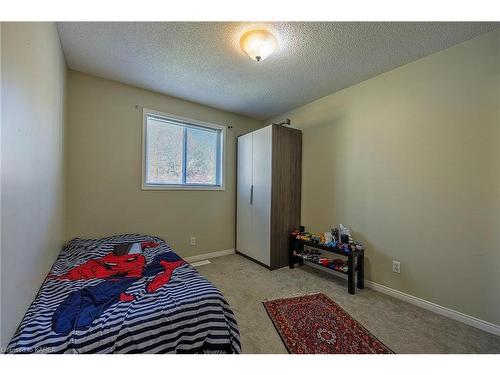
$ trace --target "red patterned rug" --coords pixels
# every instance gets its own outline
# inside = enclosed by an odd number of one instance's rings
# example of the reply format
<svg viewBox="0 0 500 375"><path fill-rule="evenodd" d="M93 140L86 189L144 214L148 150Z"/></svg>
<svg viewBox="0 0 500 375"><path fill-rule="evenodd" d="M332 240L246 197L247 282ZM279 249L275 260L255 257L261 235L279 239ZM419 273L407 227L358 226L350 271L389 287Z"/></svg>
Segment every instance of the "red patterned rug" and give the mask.
<svg viewBox="0 0 500 375"><path fill-rule="evenodd" d="M263 303L269 315L289 352L295 354L388 354L393 352L381 342L357 321L353 318L336 303L325 295L320 293L309 295L268 301Z"/></svg>

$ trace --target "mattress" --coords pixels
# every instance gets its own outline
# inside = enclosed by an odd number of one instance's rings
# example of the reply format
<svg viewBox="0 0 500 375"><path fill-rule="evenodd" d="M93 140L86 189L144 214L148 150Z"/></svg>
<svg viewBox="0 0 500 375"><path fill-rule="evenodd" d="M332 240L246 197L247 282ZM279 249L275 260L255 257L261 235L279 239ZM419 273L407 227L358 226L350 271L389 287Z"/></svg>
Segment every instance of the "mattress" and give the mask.
<svg viewBox="0 0 500 375"><path fill-rule="evenodd" d="M161 239L153 236L126 234L99 239L73 239L62 250L41 287L35 299L28 309L7 349L7 353L240 353L239 333L235 317L224 297L218 289L198 273L196 269L184 261ZM126 258L113 256L115 245L139 242L144 249Z"/></svg>

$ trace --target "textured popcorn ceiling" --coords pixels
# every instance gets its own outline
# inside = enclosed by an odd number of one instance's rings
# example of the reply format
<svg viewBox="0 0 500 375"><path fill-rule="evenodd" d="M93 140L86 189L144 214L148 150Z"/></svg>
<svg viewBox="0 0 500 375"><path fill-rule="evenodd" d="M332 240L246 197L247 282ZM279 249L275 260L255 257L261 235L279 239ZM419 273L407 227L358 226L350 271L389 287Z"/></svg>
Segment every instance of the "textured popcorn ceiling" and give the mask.
<svg viewBox="0 0 500 375"><path fill-rule="evenodd" d="M435 52L499 27L500 23L340 23L335 22L305 23L280 22L266 23L193 22L135 23L64 22L57 25L67 64L72 69L196 102L259 119L266 119ZM278 49L264 61L258 63L250 59L239 49L239 38L246 30L262 27L269 29L278 38Z"/></svg>

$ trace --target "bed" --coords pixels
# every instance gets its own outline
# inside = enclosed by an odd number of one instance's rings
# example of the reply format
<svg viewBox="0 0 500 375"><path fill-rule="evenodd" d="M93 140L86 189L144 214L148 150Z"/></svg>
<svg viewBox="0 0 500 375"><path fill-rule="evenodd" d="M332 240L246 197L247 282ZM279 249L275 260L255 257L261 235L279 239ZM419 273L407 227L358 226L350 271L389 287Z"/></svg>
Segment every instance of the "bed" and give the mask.
<svg viewBox="0 0 500 375"><path fill-rule="evenodd" d="M235 317L228 304L219 290L198 273L196 269L181 259L162 239L152 236L127 234L99 239L73 239L62 250L7 348L7 353L240 353L239 333ZM120 246L129 246L125 254L116 253Z"/></svg>

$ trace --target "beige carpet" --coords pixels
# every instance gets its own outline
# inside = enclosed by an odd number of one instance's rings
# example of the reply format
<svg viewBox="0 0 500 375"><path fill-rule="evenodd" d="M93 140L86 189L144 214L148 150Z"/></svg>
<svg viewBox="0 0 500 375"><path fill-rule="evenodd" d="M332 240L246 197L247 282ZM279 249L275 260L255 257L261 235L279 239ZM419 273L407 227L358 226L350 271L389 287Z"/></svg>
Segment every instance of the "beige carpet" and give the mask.
<svg viewBox="0 0 500 375"><path fill-rule="evenodd" d="M270 271L239 255L230 255L210 260L212 264L199 266L198 270L222 291L236 315L241 335L243 353L288 353L261 303L264 300L316 292L323 292L335 301L384 343L397 353L500 353L500 337L482 331L451 319L436 314L369 289L357 290L354 296L347 294L346 281L309 267L296 268L292 270L288 268Z"/></svg>

